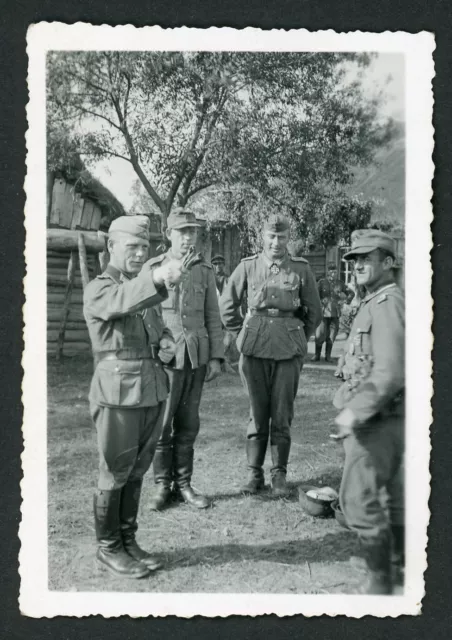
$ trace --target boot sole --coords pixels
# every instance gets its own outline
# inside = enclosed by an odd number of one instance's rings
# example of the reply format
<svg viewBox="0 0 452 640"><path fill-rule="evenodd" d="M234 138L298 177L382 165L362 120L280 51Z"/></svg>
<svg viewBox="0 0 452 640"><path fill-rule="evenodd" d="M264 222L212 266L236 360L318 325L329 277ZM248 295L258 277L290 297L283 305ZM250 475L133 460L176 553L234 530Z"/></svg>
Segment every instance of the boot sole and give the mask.
<svg viewBox="0 0 452 640"><path fill-rule="evenodd" d="M134 575L118 572L98 558L96 558L97 563L100 568L104 569L113 576L128 579L142 579L150 576L151 571L147 566L145 571L141 574Z"/></svg>

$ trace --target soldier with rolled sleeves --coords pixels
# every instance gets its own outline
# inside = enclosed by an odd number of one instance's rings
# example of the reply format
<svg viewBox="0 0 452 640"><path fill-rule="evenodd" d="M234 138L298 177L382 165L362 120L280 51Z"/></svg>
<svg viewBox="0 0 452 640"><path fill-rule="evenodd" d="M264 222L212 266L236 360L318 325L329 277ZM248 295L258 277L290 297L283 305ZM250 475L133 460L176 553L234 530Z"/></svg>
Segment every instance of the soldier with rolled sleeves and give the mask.
<svg viewBox="0 0 452 640"><path fill-rule="evenodd" d="M252 417L247 430L246 451L249 472L248 479L242 490L247 493L256 493L264 488L263 466L269 437L271 445L272 466L271 473L272 489L275 496L284 496L288 494L286 477L291 441L290 429L303 359L307 352L307 341L315 329L320 318L320 302L314 277L308 263L304 258L291 256L287 251L289 236L289 222L283 215L271 216L265 225L263 235L263 251L258 255L243 259L230 277L228 284L220 300L220 307L223 323L237 337L237 347L241 353L240 362L241 375L246 384L250 400ZM248 299L248 311L244 320L239 308L246 291Z"/></svg>
<svg viewBox="0 0 452 640"><path fill-rule="evenodd" d="M403 294L395 282L395 242L390 236L378 230L362 230L352 234L352 249L343 257L348 260L354 259L357 284L365 286L367 293L354 320L349 339L349 345L341 373L344 381L333 402L340 412L336 419L338 432L334 437L343 439L346 457L340 492L340 501L348 526L357 532L367 562L369 577L359 591L370 594L391 594L394 585L391 570L391 545L394 552L394 558L399 567L404 567L404 497L403 492L405 363L404 354L405 328ZM381 501L381 491L385 487L389 499L388 510Z"/></svg>
<svg viewBox="0 0 452 640"><path fill-rule="evenodd" d="M181 278L181 264L174 260L151 272L145 263L149 248L149 219L144 216L124 216L113 221L110 227L108 243L110 262L106 270L87 285L84 294L84 312L92 345L95 367L89 394L90 410L97 430L100 465L98 489L94 497L95 526L98 543L97 558L100 563L116 575L129 578L142 578L160 566L151 555L140 548L136 542L137 518L143 477L150 465L161 430L165 403L168 393L168 380L158 356L162 349L169 358L174 351L174 342L170 332L164 327L158 306L168 295L165 284L176 284Z"/></svg>
<svg viewBox="0 0 452 640"><path fill-rule="evenodd" d="M204 381L212 380L221 373L221 365L224 354L222 329L218 305L215 279L211 265L203 261L191 269L189 276L179 285L170 290L168 298L162 303L163 320L174 336L176 347L175 359L167 369L170 382L170 392L166 407L162 433L156 449L153 466L156 489L150 503L152 509L161 510L169 503L172 492L191 506L204 509L211 504L207 497L195 493L191 486L193 468L194 444L200 427L199 408ZM172 246L168 252L150 260L151 267L156 269L174 259L182 259L196 243L198 229L201 225L192 212L178 208L167 217L167 234Z"/></svg>
<svg viewBox="0 0 452 640"><path fill-rule="evenodd" d="M322 320L315 333L315 354L312 360L319 362L324 341L325 343L325 362L331 362L331 355L333 346L339 330L339 321L341 313L341 298L346 300L348 304L354 298L354 291L347 287L344 282L340 281L337 277L337 266L333 262L328 265L328 276L319 280L318 285L318 289L322 307Z"/></svg>

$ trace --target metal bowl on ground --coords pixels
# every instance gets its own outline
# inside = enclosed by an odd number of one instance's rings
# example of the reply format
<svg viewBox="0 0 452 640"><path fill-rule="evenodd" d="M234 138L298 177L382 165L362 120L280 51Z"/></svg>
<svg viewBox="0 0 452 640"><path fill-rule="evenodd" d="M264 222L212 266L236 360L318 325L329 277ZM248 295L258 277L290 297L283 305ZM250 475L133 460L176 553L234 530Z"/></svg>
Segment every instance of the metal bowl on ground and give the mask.
<svg viewBox="0 0 452 640"><path fill-rule="evenodd" d="M323 498L316 498L311 495L308 495L308 492L319 492L319 488L311 485L301 485L298 490L299 501L303 510L309 515L316 517L325 517L332 516L333 512L331 506L333 499L329 497L325 496Z"/></svg>
<svg viewBox="0 0 452 640"><path fill-rule="evenodd" d="M348 528L348 526L345 519L344 513L343 513L340 505L339 500L336 500L331 503L331 507L334 513L336 519L338 523L342 526L346 528Z"/></svg>

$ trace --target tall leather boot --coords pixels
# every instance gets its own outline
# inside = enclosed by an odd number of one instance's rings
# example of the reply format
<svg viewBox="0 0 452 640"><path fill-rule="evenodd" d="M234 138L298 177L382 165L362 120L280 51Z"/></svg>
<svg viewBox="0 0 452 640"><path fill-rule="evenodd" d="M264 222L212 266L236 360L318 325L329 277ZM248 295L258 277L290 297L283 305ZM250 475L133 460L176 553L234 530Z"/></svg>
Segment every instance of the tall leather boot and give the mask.
<svg viewBox="0 0 452 640"><path fill-rule="evenodd" d="M173 449L174 471L174 489L176 497L180 498L185 502L190 505L200 509L209 507L211 504L211 500L204 496L196 493L193 489L190 484L193 471L193 463L194 451L192 445L181 445L176 444Z"/></svg>
<svg viewBox="0 0 452 640"><path fill-rule="evenodd" d="M392 595L391 561L391 543L389 531L382 533L379 537L371 538L361 538L360 541L364 554L368 571L368 576L366 580L358 589L358 593L372 595Z"/></svg>
<svg viewBox="0 0 452 640"><path fill-rule="evenodd" d="M311 361L320 361L321 353L322 349L322 345L318 345L316 342L315 347L315 354L311 359Z"/></svg>
<svg viewBox="0 0 452 640"><path fill-rule="evenodd" d="M330 341L327 341L325 347L325 361L328 362L332 362L331 356L333 345L334 344Z"/></svg>
<svg viewBox="0 0 452 640"><path fill-rule="evenodd" d="M151 572L161 568L162 564L155 560L152 555L142 549L136 542L136 532L138 528L137 522L137 518L142 486L142 479L138 479L129 482L124 486L121 493L120 512L120 525L122 540L124 548L129 555L136 560L142 562Z"/></svg>
<svg viewBox="0 0 452 640"><path fill-rule="evenodd" d="M98 561L112 573L117 576L136 579L143 578L149 575L149 569L142 563L131 557L124 549L121 533L119 515L120 507L121 489L109 491L99 490L94 496L94 512L96 536L98 541L98 547L96 555Z"/></svg>
<svg viewBox="0 0 452 640"><path fill-rule="evenodd" d="M264 479L263 465L265 458L267 444L267 440L257 439L246 439L246 451L248 467L248 478L246 483L241 488L241 492L249 494L255 494L264 489L265 484Z"/></svg>
<svg viewBox="0 0 452 640"><path fill-rule="evenodd" d="M271 475L272 493L277 497L286 497L289 495L290 491L286 483L287 466L289 457L291 443L288 441L283 441L271 445L272 466Z"/></svg>
<svg viewBox="0 0 452 640"><path fill-rule="evenodd" d="M172 456L173 454L171 446L167 446L161 449L157 448L154 455L153 464L155 490L149 501L149 509L158 511L164 509L171 502L172 463Z"/></svg>
<svg viewBox="0 0 452 640"><path fill-rule="evenodd" d="M405 527L402 525L392 525L391 529L392 531L393 544L391 561L392 565L393 585L396 589L403 591L404 585L405 557Z"/></svg>

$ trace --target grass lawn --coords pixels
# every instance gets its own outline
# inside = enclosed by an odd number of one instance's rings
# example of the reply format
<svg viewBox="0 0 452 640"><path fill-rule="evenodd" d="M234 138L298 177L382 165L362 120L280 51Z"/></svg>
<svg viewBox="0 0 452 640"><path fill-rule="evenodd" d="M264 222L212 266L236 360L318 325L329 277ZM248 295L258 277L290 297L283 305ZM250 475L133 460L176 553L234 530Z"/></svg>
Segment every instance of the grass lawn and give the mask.
<svg viewBox="0 0 452 640"><path fill-rule="evenodd" d="M355 536L331 519L315 519L305 514L298 504L296 486L301 483L339 487L343 458L342 447L329 440L330 422L334 415L330 399L337 384L331 370L307 369L301 375L292 434L293 441L288 478L293 487L293 498L275 501L268 491L258 497L245 496L238 491L246 473L244 446L248 404L238 376L229 374L205 386L201 409L201 429L195 451L194 487L215 499L213 508L200 512L182 504L175 504L159 514L147 509L147 497L152 489L152 471L145 478L139 522L138 540L145 549L152 550L166 565L149 579L134 581L117 579L96 565L94 556L96 547L92 511L92 495L97 481L97 458L95 432L88 411L87 395L92 367L91 361L74 358L58 364L49 359L48 375L49 565L49 589L61 591L121 591L269 593L348 593L363 576L349 559L356 553ZM269 483L269 460L266 460L266 479Z"/></svg>

